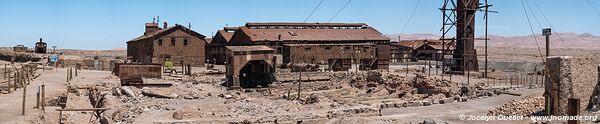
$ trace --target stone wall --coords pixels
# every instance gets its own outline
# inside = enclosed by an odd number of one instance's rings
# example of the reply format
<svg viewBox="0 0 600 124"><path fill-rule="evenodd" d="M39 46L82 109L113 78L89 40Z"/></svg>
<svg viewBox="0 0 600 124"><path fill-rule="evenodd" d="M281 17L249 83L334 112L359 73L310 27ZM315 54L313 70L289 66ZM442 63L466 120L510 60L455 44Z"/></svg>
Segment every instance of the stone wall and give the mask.
<svg viewBox="0 0 600 124"><path fill-rule="evenodd" d="M570 98L573 96L572 87L571 64L573 58L569 56L552 56L547 58L548 66L547 73L549 73L549 77L545 81L545 87L550 96L549 100L551 108L551 115L566 115L567 113L568 98Z"/></svg>
<svg viewBox="0 0 600 124"><path fill-rule="evenodd" d="M595 105L599 106L598 100L591 100L591 98L596 98L600 93L600 86L598 86L598 66L600 63L600 58L594 57L567 57L563 56L559 57L558 56L548 57L549 68L551 80L546 80L546 87L547 91L551 91L551 85L550 81L554 82L557 81L558 83L558 102L555 106L557 111L556 115L566 115L567 112L568 98L580 98L580 110L581 114L586 114Z"/></svg>

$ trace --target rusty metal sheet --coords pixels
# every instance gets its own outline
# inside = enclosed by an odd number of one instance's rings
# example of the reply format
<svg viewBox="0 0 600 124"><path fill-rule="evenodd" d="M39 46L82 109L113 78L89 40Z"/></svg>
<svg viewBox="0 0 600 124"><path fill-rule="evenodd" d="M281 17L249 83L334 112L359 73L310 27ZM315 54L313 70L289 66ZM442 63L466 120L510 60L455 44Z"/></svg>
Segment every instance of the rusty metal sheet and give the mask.
<svg viewBox="0 0 600 124"><path fill-rule="evenodd" d="M162 71L160 70L162 69L160 64L129 64L119 63L114 65L116 66L113 71L119 78L123 79L127 79L146 78L161 78Z"/></svg>

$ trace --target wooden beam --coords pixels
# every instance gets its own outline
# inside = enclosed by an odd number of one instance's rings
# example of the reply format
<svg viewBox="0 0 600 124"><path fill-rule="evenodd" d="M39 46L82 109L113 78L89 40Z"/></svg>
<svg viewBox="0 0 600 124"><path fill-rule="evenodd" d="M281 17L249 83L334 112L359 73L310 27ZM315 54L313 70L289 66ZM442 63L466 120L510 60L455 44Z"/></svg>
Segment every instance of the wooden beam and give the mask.
<svg viewBox="0 0 600 124"><path fill-rule="evenodd" d="M107 110L110 108L89 108L85 109L56 109L56 111L100 111Z"/></svg>

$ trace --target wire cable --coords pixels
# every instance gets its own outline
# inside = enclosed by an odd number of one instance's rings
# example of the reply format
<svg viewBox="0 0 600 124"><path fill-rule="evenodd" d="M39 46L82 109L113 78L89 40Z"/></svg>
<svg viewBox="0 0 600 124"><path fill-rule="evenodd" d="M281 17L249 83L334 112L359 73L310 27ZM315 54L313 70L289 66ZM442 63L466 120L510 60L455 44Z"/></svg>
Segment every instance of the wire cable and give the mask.
<svg viewBox="0 0 600 124"><path fill-rule="evenodd" d="M530 20L526 7L525 9L525 5L523 1L524 0L521 0L521 3L527 19L529 26L531 30L532 35L535 41L536 45L538 49L538 51L540 55L541 58L543 55L541 51L541 49L538 42L536 37L535 34L535 33L531 24L531 20ZM548 49L547 47L546 49ZM543 62L543 59L542 60Z"/></svg>
<svg viewBox="0 0 600 124"><path fill-rule="evenodd" d="M311 19L310 18L314 13L322 4L324 1L325 0L320 0L320 2L318 4L311 12L308 16L303 22L305 23L305 22L309 20L307 19Z"/></svg>
<svg viewBox="0 0 600 124"><path fill-rule="evenodd" d="M409 18L401 31L400 35L401 34L403 34L408 25L411 21L417 9L421 2L421 0L419 0L413 10L410 16L409 17ZM399 41L401 40L399 39L398 39Z"/></svg>
<svg viewBox="0 0 600 124"><path fill-rule="evenodd" d="M348 0L348 2L338 11L337 12L334 16L329 19L328 24L330 22L339 14L347 7L352 0Z"/></svg>
<svg viewBox="0 0 600 124"><path fill-rule="evenodd" d="M549 24L550 28L552 28L553 29L555 33L558 37L562 44L564 46L568 49L570 49L569 45L566 44L566 43L560 35L561 34L557 32L559 31L557 31L549 20L547 16L544 14L542 10L539 6L535 0L533 0L533 2L536 7L540 12L544 18L547 23Z"/></svg>
<svg viewBox="0 0 600 124"><path fill-rule="evenodd" d="M585 0L588 5L592 7L592 8L596 13L597 14L600 16L600 11L594 7L591 3L592 2L590 2L587 0Z"/></svg>
<svg viewBox="0 0 600 124"><path fill-rule="evenodd" d="M529 3L527 0L523 1L525 2L525 4L527 7L529 11L529 13L530 11L533 17L536 21L538 25L540 28L541 29L543 29L543 27L540 22L535 13L531 8Z"/></svg>

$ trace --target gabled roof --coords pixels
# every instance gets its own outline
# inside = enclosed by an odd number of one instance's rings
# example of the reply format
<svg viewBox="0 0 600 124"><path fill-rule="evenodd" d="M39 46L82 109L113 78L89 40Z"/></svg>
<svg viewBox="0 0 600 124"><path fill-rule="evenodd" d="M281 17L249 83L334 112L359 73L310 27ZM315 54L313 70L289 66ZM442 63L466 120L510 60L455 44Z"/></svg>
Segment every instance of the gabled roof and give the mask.
<svg viewBox="0 0 600 124"><path fill-rule="evenodd" d="M230 32L223 30L219 30L218 33L220 33L221 37L222 35L223 37L227 43L228 42L231 40L231 39L234 33L235 32Z"/></svg>
<svg viewBox="0 0 600 124"><path fill-rule="evenodd" d="M401 40L400 42L396 43L392 43L392 45L397 45L412 48L413 50L425 45L432 47L432 48L442 50L443 48L442 41L440 40L431 40L425 39L423 40ZM444 43L451 46L449 46L449 50L453 50L455 48L455 44L452 44L448 42Z"/></svg>
<svg viewBox="0 0 600 124"><path fill-rule="evenodd" d="M181 25L176 24L175 26L169 27L165 29L159 30L155 32L146 35L142 35L127 42L133 42L147 39L152 38L158 38L173 32L177 30L181 30L185 32L191 32L189 33L193 36L199 37L197 38L204 40L206 36L205 36L187 28Z"/></svg>
<svg viewBox="0 0 600 124"><path fill-rule="evenodd" d="M386 37L381 33L375 29L363 23L247 23L246 26L242 26L239 30L249 36L251 41L359 41L389 41L390 39Z"/></svg>

